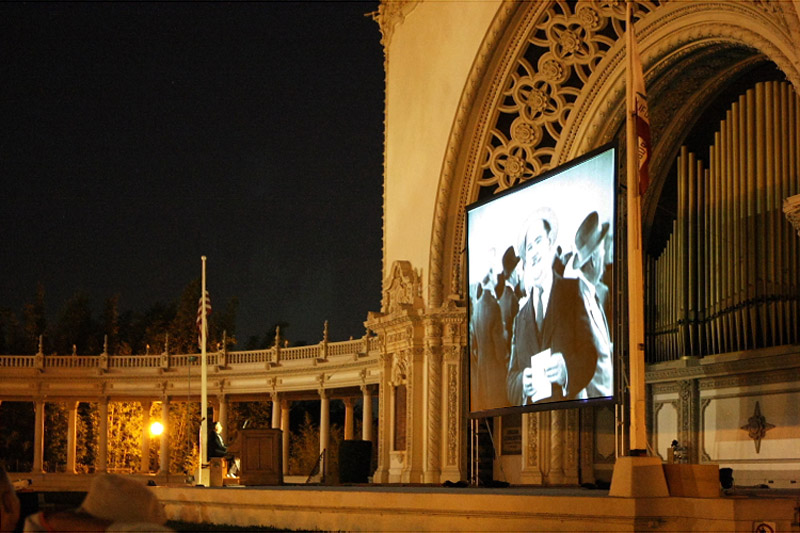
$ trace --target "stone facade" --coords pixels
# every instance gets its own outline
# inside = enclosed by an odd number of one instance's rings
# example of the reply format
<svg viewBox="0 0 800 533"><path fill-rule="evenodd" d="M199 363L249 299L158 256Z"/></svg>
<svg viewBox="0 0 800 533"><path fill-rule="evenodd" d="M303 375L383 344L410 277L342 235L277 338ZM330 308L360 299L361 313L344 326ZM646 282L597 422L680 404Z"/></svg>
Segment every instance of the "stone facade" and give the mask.
<svg viewBox="0 0 800 533"><path fill-rule="evenodd" d="M385 39L387 81L384 209L384 292L395 290L397 264L419 276L419 305L405 320L408 337L388 350L392 356L419 366L409 369L411 408L445 420L441 400L425 391L426 383L445 383L446 371L438 381L430 363L435 360L436 328L428 325L445 309L451 309L466 336L465 208L474 201L505 190L607 142L623 139L625 78L624 2L595 0L583 2L482 2L475 4L423 2L384 3L378 18ZM647 83L654 146L651 164L651 185L642 205L645 235L657 217L656 208L678 150L710 101L732 80L755 65L772 62L797 91L800 86L800 24L796 2L733 1L729 2L634 2L635 24ZM762 435L763 445L785 423L789 428L768 469L782 462L790 469L787 480L800 478L800 470L783 448L796 445L799 426L785 406L793 398L796 349L777 347L790 355L782 359L760 357L759 353L725 354L702 361L698 368L715 368L716 375L692 374L674 381L666 377L674 362L651 365L647 372L650 439L657 453L664 454L673 437L686 446L690 461L715 462L750 471L748 479L767 480L767 470L756 468L754 443L746 434ZM521 454L498 459L494 477L520 483L569 484L608 477L616 455L626 447L615 426L622 414L607 408L523 415ZM407 450L404 459L420 466L403 464L386 451L383 480L430 479L421 473L435 463L431 455ZM720 452L728 428L723 420L736 411L735 442L745 439L754 451L745 453L740 443ZM429 418L415 421L413 432L425 435L423 446L436 441ZM398 332L404 326L389 319L400 315L385 307L369 324L388 320ZM459 410L466 410L466 385L461 382ZM624 320L620 317L615 332L624 339ZM461 476L466 475L466 455L460 457ZM456 437L460 453L464 454L463 433ZM755 374L740 367L754 364L760 368ZM715 363L734 356L739 364ZM399 476L401 471L420 472L411 478ZM786 364L786 371L769 370Z"/></svg>

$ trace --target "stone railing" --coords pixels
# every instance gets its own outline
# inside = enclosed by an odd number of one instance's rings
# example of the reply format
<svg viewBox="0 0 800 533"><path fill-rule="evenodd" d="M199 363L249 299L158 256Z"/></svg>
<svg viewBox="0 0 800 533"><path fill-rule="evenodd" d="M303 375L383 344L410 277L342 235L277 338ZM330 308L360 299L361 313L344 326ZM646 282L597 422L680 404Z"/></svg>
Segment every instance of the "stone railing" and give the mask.
<svg viewBox="0 0 800 533"><path fill-rule="evenodd" d="M46 355L39 353L35 355L0 355L0 373L5 369L37 369L43 371L54 369L98 369L102 371L134 369L158 369L162 370L201 366L200 354L157 354L135 355ZM382 345L376 336L365 336L361 338L338 342L324 341L314 345L291 347L274 346L268 349L229 352L224 350L206 353L208 366L233 367L244 365L276 365L282 362L296 362L302 366L302 361L316 362L332 357L336 358L365 356L370 353L377 354Z"/></svg>

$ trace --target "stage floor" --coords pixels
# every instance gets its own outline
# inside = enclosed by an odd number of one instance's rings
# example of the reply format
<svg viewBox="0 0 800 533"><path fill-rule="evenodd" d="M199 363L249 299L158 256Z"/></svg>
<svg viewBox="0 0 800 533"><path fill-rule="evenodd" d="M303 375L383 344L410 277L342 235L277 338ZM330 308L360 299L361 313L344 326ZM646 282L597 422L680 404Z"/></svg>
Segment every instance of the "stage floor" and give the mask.
<svg viewBox="0 0 800 533"><path fill-rule="evenodd" d="M643 531L753 532L762 522L775 531L800 531L797 509L800 504L800 491L738 491L718 498L629 498L609 497L607 491L576 488L451 488L431 486L312 486L284 485L265 487L233 486L222 488L182 487L155 487L155 492L163 503L171 520L250 526L269 526L277 528L330 531Z"/></svg>
<svg viewBox="0 0 800 533"><path fill-rule="evenodd" d="M800 533L800 490L753 489L737 487L732 493L713 498L626 498L609 496L608 491L569 487L455 488L425 485L336 485L229 486L222 488L193 487L184 484L178 475L166 479L155 476L133 476L157 483L152 490L164 504L169 519L182 522L274 527L279 529L325 531L570 531L754 532L761 523L775 531ZM31 479L31 485L21 490L33 492L86 492L92 475L49 474L45 475L12 474L12 479Z"/></svg>

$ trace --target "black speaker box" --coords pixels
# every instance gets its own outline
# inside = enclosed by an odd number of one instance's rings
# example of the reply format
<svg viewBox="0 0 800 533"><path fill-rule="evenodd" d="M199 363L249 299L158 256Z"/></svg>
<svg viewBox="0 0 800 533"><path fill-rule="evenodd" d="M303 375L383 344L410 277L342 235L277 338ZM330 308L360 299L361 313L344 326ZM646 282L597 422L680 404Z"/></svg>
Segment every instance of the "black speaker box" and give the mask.
<svg viewBox="0 0 800 533"><path fill-rule="evenodd" d="M354 440L344 440L340 443L339 452L339 477L340 483L368 483L368 478L370 474L372 445L372 441Z"/></svg>

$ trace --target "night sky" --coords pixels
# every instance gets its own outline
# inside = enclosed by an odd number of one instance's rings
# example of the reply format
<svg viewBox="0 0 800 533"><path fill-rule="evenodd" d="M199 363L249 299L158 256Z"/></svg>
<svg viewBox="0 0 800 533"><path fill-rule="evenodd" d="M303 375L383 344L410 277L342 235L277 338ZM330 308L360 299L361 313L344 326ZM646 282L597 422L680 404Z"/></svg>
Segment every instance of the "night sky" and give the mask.
<svg viewBox="0 0 800 533"><path fill-rule="evenodd" d="M378 25L364 14L377 9L377 2L146 3L29 3L0 5L1 106L0 153L0 306L19 312L24 303L32 301L38 281L44 284L51 324L68 298L78 290L88 291L97 317L106 298L119 293L121 310L143 311L153 303L176 301L184 287L201 274L201 255L208 256L208 287L213 304L223 306L232 297L239 298L237 337L263 336L276 321L289 322L286 337L291 341L319 342L327 318L332 341L362 336L367 312L380 309L383 121L383 58Z"/></svg>

